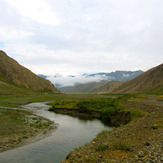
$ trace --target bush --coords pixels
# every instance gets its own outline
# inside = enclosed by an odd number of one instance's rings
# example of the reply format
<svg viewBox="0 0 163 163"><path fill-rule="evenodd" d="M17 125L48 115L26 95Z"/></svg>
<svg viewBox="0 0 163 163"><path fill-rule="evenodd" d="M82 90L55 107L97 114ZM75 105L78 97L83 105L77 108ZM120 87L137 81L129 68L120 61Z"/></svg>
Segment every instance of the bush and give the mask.
<svg viewBox="0 0 163 163"><path fill-rule="evenodd" d="M157 125L153 125L152 127L151 125L151 129L155 130L159 128L158 127Z"/></svg>
<svg viewBox="0 0 163 163"><path fill-rule="evenodd" d="M80 101L82 102L78 102L76 105L77 108L84 110L88 110L88 108L90 104L90 102L88 101Z"/></svg>
<svg viewBox="0 0 163 163"><path fill-rule="evenodd" d="M99 144L95 150L96 151L103 151L107 149L108 149L108 145L105 145L101 144L100 146Z"/></svg>
<svg viewBox="0 0 163 163"><path fill-rule="evenodd" d="M106 122L110 121L111 117L112 114L116 112L114 111L116 111L114 107L110 107L105 109L102 111L102 120Z"/></svg>
<svg viewBox="0 0 163 163"><path fill-rule="evenodd" d="M119 150L130 151L131 149L131 143L127 140L119 140L115 142L113 146L114 149Z"/></svg>
<svg viewBox="0 0 163 163"><path fill-rule="evenodd" d="M50 111L54 111L53 107L51 107L47 110Z"/></svg>
<svg viewBox="0 0 163 163"><path fill-rule="evenodd" d="M135 120L134 119L142 117L144 114L145 113L141 110L135 108L131 108L130 112L131 116L131 120Z"/></svg>

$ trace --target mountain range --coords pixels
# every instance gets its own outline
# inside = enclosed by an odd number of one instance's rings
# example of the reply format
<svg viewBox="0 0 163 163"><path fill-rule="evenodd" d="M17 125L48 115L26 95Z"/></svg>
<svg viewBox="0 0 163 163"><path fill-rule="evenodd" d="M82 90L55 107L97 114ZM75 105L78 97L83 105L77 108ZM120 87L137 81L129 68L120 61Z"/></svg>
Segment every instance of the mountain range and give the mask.
<svg viewBox="0 0 163 163"><path fill-rule="evenodd" d="M54 86L51 82L38 76L26 68L22 66L16 61L8 56L7 55L6 53L1 50L0 51L0 93L12 93L16 91L19 92L27 91L25 92L32 91L46 91L55 93L59 93L60 91L56 88Z"/></svg>
<svg viewBox="0 0 163 163"><path fill-rule="evenodd" d="M81 75L70 75L66 76L66 77L59 74L52 76L48 76L40 74L38 75L41 77L48 79L61 91L67 93L87 93L105 84L109 81L115 80L116 81L125 81L130 80L134 78L143 73L143 71L139 70L137 71L117 71L109 73L105 72L101 72L92 74L89 74L85 73Z"/></svg>
<svg viewBox="0 0 163 163"><path fill-rule="evenodd" d="M104 72L102 72L91 74L83 74L83 76L91 77L94 76L92 77L97 76L104 76L108 77L108 80L123 81L131 80L139 75L143 73L144 72L140 70L134 71L118 71L120 70L117 71L108 73Z"/></svg>
<svg viewBox="0 0 163 163"><path fill-rule="evenodd" d="M56 78L58 83L56 84L61 91L68 93L163 93L163 63L143 73L141 70L135 71L117 71L109 73L101 72L103 73L88 74L84 74L80 76L68 76L66 81L60 74L56 75L52 78L49 76L39 74L39 76L35 74L26 68L20 65L18 62L11 58L4 52L0 50L0 94L12 94L16 92L21 93L21 92L25 93L32 92L46 92L61 93L54 85ZM49 81L51 78L53 83L53 84Z"/></svg>

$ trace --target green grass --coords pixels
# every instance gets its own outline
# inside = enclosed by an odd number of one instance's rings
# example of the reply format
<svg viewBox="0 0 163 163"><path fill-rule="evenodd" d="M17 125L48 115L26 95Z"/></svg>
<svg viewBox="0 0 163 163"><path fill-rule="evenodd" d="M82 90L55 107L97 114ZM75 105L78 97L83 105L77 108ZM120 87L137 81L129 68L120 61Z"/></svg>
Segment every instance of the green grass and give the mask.
<svg viewBox="0 0 163 163"><path fill-rule="evenodd" d="M106 145L100 144L102 145L98 145L95 149L96 153L98 151L103 151L107 149L108 149L108 145Z"/></svg>
<svg viewBox="0 0 163 163"><path fill-rule="evenodd" d="M75 95L75 99L71 94L69 98L64 98L67 96L63 95L62 99L60 99L56 98L55 102L50 102L49 105L51 105L55 107L56 108L76 108L86 110L87 110L105 111L108 107L108 110L112 110L109 108L114 108L114 110L118 110L117 111L122 109L122 107L119 102L119 101L123 99L124 97L121 98L119 97L114 98L110 96L104 95Z"/></svg>
<svg viewBox="0 0 163 163"><path fill-rule="evenodd" d="M22 105L34 102L42 102L54 100L56 95L55 94L47 93L34 93L30 94L20 94L8 95L0 94L0 106L13 107L18 107Z"/></svg>
<svg viewBox="0 0 163 163"><path fill-rule="evenodd" d="M63 101L63 99L59 100L61 99L56 98L55 102L50 102L49 105L53 106L48 110L58 112L62 114L63 113L58 110L55 110L55 108L75 109L79 109L80 110L85 111L85 113L92 111L92 118L96 118L101 120L105 123L110 125L111 119L115 119L114 118L118 112L121 112L126 111L125 107L124 107L119 103L122 101L126 100L131 97L133 96L129 95L116 95L118 96L112 95L94 95L89 94L85 95L75 95L75 99L73 95L70 95L69 99L67 95ZM100 112L98 116L94 116L93 114L95 114L94 111ZM112 125L114 125L113 123ZM65 115L65 112L64 113Z"/></svg>
<svg viewBox="0 0 163 163"><path fill-rule="evenodd" d="M130 151L131 149L132 144L131 144L129 140L117 140L119 141L115 141L113 145L113 147L115 150L119 150Z"/></svg>
<svg viewBox="0 0 163 163"><path fill-rule="evenodd" d="M144 112L143 111L136 108L131 108L130 111L131 116L131 120L132 120L143 117L144 116Z"/></svg>

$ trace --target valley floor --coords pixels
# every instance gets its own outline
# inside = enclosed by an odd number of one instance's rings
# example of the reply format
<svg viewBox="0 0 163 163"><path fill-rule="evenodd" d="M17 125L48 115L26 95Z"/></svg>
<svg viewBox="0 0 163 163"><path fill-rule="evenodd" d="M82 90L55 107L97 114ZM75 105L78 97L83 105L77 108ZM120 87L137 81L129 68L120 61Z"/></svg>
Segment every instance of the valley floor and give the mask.
<svg viewBox="0 0 163 163"><path fill-rule="evenodd" d="M128 108L134 108L132 107L138 108L145 113L143 117L135 120L124 126L116 128L111 131L104 131L101 133L94 139L89 143L84 146L77 148L67 156L67 158L63 163L79 162L83 163L88 162L96 163L101 162L106 163L110 162L121 163L131 163L135 162L150 163L159 163L163 162L163 103L163 96L161 95L159 96L147 96L143 98L129 100L122 103Z"/></svg>

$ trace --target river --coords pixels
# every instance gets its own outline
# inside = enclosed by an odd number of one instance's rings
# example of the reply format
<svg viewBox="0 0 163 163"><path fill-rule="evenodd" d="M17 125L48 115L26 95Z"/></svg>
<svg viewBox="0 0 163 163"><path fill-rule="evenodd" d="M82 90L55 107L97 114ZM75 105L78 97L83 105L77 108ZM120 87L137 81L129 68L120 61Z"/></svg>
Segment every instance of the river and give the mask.
<svg viewBox="0 0 163 163"><path fill-rule="evenodd" d="M66 115L57 114L48 111L49 106L44 103L32 103L24 106L23 105L23 109L31 111L38 115L46 118L57 123L57 129L56 129L50 134L46 137L36 142L30 143L30 144L7 151L3 152L0 153L0 163L59 163L66 158L67 155L75 148L85 144L90 141L97 136L98 133L103 130L107 130L111 129L111 127L105 126L101 121L97 120L82 120L75 117L73 117Z"/></svg>

